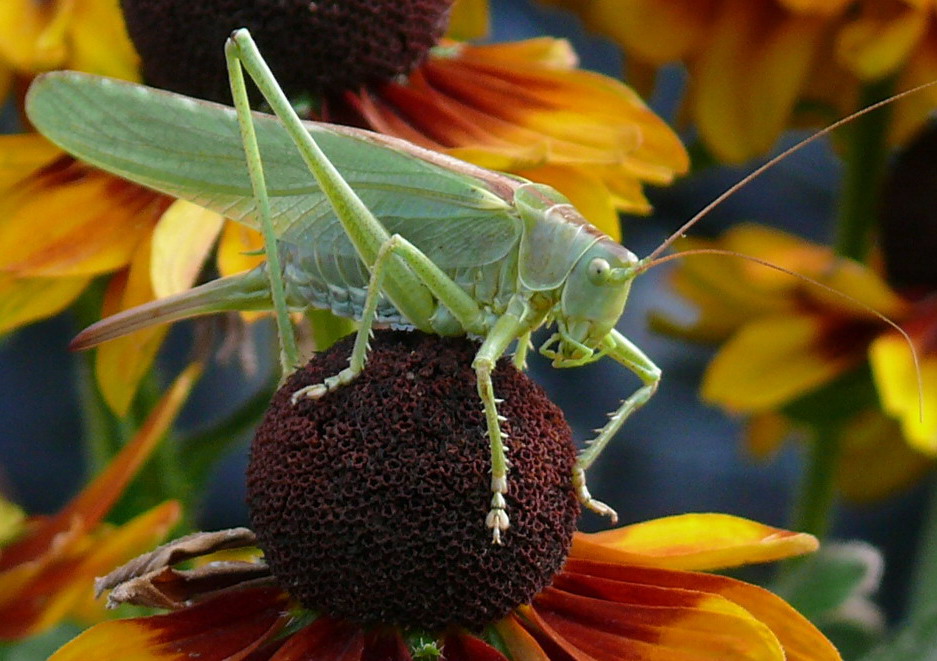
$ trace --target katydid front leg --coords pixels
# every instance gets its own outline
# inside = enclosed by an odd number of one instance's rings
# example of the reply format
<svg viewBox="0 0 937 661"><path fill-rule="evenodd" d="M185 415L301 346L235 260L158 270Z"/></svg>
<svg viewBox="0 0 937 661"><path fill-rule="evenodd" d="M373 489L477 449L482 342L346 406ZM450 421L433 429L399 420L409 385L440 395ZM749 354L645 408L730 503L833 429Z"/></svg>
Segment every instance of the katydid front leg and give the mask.
<svg viewBox="0 0 937 661"><path fill-rule="evenodd" d="M578 497L583 506L597 513L610 518L613 523L617 522L617 513L607 505L592 498L586 485L585 472L594 462L631 414L646 403L656 391L661 377L661 371L639 348L613 328L603 341L603 348L609 356L630 370L641 379L644 385L623 401L619 408L610 414L608 423L598 431L597 435L580 454L574 468L572 481Z"/></svg>
<svg viewBox="0 0 937 661"><path fill-rule="evenodd" d="M506 510L507 476L509 465L506 455L504 441L508 436L501 431L500 423L506 419L497 412L497 404L501 402L495 396L491 376L497 361L512 341L528 335L531 324L529 317L531 312L528 302L520 296L513 296L505 312L495 323L476 354L472 365L476 372L477 388L484 407L491 455L491 486L492 498L486 524L492 531L492 542L501 545L501 537L511 524Z"/></svg>

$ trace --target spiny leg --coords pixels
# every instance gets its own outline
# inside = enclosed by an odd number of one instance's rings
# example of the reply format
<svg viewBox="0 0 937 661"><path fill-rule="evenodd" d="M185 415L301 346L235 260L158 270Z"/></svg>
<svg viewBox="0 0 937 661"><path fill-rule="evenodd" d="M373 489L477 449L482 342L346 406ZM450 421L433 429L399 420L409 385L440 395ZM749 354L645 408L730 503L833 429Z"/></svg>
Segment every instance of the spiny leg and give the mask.
<svg viewBox="0 0 937 661"><path fill-rule="evenodd" d="M644 385L622 402L618 409L610 414L608 423L598 431L597 435L580 454L574 468L572 481L578 497L583 506L597 513L610 518L613 523L617 522L617 513L607 505L592 498L586 485L585 472L594 462L631 414L646 403L656 391L661 377L661 371L640 349L617 331L613 329L604 340L603 347L609 356L626 367L638 376Z"/></svg>
<svg viewBox="0 0 937 661"><path fill-rule="evenodd" d="M292 393L291 400L294 405L302 398L317 399L334 390L353 381L363 370L369 348L369 341L373 334L372 329L387 263L393 254L394 248L399 245L400 235L394 235L381 246L371 271L362 316L349 361L349 366L337 374L327 378L321 383L307 386Z"/></svg>
<svg viewBox="0 0 937 661"><path fill-rule="evenodd" d="M394 234L381 246L371 270L361 321L349 362L349 366L336 375L328 378L321 384L315 384L299 390L291 398L295 404L301 397L318 398L342 385L348 384L363 370L380 293L389 266L395 256L401 258L404 263L414 274L453 315L467 332L482 332L482 313L477 303L415 246L400 235Z"/></svg>
<svg viewBox="0 0 937 661"><path fill-rule="evenodd" d="M478 395L483 403L491 454L491 487L492 495L489 512L486 518L486 524L492 531L492 543L502 544L501 536L511 525L506 509L507 475L509 464L506 455L504 440L508 437L501 431L500 424L506 419L497 412L497 404L501 402L495 396L491 376L498 358L503 354L510 342L529 332L530 324L528 320L529 308L526 301L516 295L509 303L507 310L494 325L476 354L472 365L476 373Z"/></svg>
<svg viewBox="0 0 937 661"><path fill-rule="evenodd" d="M232 96L236 110L249 173L257 205L263 237L271 295L280 343L280 359L283 379L299 365L299 353L287 306L276 239L272 223L270 206L260 152L255 132L243 73L236 45L230 39L224 48Z"/></svg>

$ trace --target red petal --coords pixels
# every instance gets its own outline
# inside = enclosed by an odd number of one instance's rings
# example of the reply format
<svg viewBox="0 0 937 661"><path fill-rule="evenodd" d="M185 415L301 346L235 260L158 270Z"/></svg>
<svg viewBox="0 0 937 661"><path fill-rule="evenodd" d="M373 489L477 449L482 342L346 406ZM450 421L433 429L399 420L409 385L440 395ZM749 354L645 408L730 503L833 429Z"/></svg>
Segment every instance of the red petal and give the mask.
<svg viewBox="0 0 937 661"><path fill-rule="evenodd" d="M322 617L290 637L282 647L271 657L270 661L360 661L364 650L364 635L360 628L349 623L325 617Z"/></svg>
<svg viewBox="0 0 937 661"><path fill-rule="evenodd" d="M372 631L365 635L365 649L363 654L362 661L412 661L412 657L406 644L397 629L389 629L388 630Z"/></svg>
<svg viewBox="0 0 937 661"><path fill-rule="evenodd" d="M443 645L443 658L447 661L509 661L506 657L497 650L480 639L465 633L452 633L445 638Z"/></svg>
<svg viewBox="0 0 937 661"><path fill-rule="evenodd" d="M56 652L48 661L85 661L89 659L114 659L131 658L148 661L182 661L196 658L202 661L236 661L245 659L256 649L264 644L287 624L289 597L279 589L260 588L235 591L170 614L105 622L89 629Z"/></svg>

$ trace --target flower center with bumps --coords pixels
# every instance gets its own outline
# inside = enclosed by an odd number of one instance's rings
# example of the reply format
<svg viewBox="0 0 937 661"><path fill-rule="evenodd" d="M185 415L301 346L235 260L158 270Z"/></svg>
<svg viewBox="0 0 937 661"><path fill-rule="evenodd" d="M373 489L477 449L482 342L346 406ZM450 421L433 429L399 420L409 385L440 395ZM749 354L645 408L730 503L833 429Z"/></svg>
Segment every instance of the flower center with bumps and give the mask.
<svg viewBox="0 0 937 661"><path fill-rule="evenodd" d="M234 29L247 27L280 84L290 97L350 90L405 74L418 65L445 31L451 0L226 0L120 0L129 34L142 60L143 77L148 84L196 97L231 103L223 52L224 42Z"/></svg>
<svg viewBox="0 0 937 661"><path fill-rule="evenodd" d="M566 558L580 507L569 481L576 456L570 432L562 414L537 385L502 359L492 377L508 439L509 477L507 511L512 522L500 546L493 544L484 520L490 506L490 457L484 417L471 364L478 345L464 338L442 338L417 332L377 331L365 370L355 381L318 400L289 401L293 392L333 375L346 366L353 338L347 338L292 375L275 397L254 439L248 471L248 501L252 524L269 565L284 588L311 610L364 623L384 623L435 630L454 624L477 630L499 619L547 586Z"/></svg>

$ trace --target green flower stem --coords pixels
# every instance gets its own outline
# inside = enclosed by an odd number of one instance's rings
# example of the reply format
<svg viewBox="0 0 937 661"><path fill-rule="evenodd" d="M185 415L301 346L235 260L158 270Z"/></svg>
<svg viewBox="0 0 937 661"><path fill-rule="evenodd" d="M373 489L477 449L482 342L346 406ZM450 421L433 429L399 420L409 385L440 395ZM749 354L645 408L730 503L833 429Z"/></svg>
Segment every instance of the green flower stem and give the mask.
<svg viewBox="0 0 937 661"><path fill-rule="evenodd" d="M825 536L829 529L836 490L835 485L836 471L841 452L839 426L834 424L813 426L814 436L810 444L806 470L793 514L792 530L809 533L821 538Z"/></svg>
<svg viewBox="0 0 937 661"><path fill-rule="evenodd" d="M94 367L94 355L91 351L75 355L75 375L81 421L83 446L89 475L93 475L103 470L120 449L122 437L117 420L106 404L97 386ZM72 307L79 330L99 320L104 288L102 283L93 283Z"/></svg>
<svg viewBox="0 0 937 661"><path fill-rule="evenodd" d="M886 106L857 119L844 129L845 138L843 182L836 220L835 250L838 255L864 262L867 258L879 208L879 197L887 156L887 132L890 122L892 111L890 106ZM890 96L895 85L892 77L864 85L860 94L859 107L864 108Z"/></svg>
<svg viewBox="0 0 937 661"><path fill-rule="evenodd" d="M910 591L907 620L912 623L921 622L928 617L933 618L937 604L937 484L931 484L931 499L924 523L924 527L918 542L916 557L916 565Z"/></svg>

